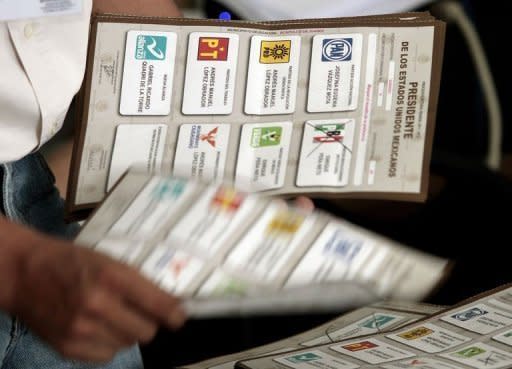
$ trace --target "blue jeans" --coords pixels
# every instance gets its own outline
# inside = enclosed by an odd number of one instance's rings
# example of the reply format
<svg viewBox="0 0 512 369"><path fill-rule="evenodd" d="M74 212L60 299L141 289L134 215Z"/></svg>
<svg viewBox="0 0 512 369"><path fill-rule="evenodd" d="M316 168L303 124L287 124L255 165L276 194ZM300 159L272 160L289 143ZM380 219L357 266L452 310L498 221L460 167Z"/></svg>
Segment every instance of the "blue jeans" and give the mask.
<svg viewBox="0 0 512 369"><path fill-rule="evenodd" d="M0 183L2 191L0 195L0 209L5 216L13 221L30 226L46 233L59 237L72 238L78 231L79 225L75 223L67 224L64 220L63 201L54 185L55 179L42 156L37 153L29 155L18 161L0 165ZM109 363L97 366L65 359L32 333L22 322L0 311L0 369L83 369L87 368L120 369L139 369L143 367L140 351L138 347L134 347L121 352ZM0 243L2 238L0 234Z"/></svg>

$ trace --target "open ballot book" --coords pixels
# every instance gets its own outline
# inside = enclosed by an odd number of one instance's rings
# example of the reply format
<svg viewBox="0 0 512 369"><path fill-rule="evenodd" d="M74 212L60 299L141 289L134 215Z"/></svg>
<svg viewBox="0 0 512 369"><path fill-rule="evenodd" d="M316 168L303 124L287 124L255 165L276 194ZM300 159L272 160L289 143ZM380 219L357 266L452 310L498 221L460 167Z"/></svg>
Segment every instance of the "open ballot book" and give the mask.
<svg viewBox="0 0 512 369"><path fill-rule="evenodd" d="M213 358L199 362L181 366L180 369L233 369L237 361L245 360L272 354L283 353L349 339L393 330L414 322L438 312L444 308L441 306L412 302L383 301L352 310L330 321L306 331L281 340L240 352ZM324 366L318 365L317 368L334 368L331 366Z"/></svg>
<svg viewBox="0 0 512 369"><path fill-rule="evenodd" d="M253 358L246 357L235 363L236 369L308 369L329 368L352 369L359 368L402 369L408 368L429 369L512 369L512 285L509 284L467 300L453 307L448 308L421 320L390 331L386 329L376 333L357 338L353 337L342 341L301 348L292 352L282 353L276 352L270 355ZM228 367L233 368L233 363Z"/></svg>
<svg viewBox="0 0 512 369"><path fill-rule="evenodd" d="M134 266L163 289L183 298L189 316L201 318L219 316L341 311L385 299L417 301L424 299L443 281L451 266L450 261L402 245L319 210L307 212L292 205L277 197L241 191L229 184L208 184L199 181L130 170L122 178L85 224L76 240L78 244L87 246Z"/></svg>
<svg viewBox="0 0 512 369"><path fill-rule="evenodd" d="M86 74L79 105L81 111L74 150L67 199L67 213L87 215L101 201L127 168L137 165L149 172L156 170L184 177L193 177L220 182L227 180L248 191L264 191L269 194L307 194L423 201L427 194L428 174L444 44L444 24L427 13L404 13L375 16L272 22L254 22L103 15L93 16Z"/></svg>

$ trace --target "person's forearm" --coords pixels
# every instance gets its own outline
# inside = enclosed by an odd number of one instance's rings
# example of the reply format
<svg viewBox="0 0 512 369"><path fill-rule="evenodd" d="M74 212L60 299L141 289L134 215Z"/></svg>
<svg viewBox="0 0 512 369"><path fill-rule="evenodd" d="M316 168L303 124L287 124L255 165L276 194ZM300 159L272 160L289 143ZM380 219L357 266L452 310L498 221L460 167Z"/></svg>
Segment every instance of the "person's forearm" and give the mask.
<svg viewBox="0 0 512 369"><path fill-rule="evenodd" d="M161 323L172 329L178 329L184 322L186 317L178 299L162 289L134 268L88 248L79 246L69 241L49 236L22 225L12 223L0 215L0 309L19 318L36 334L64 356L75 359L102 362L109 360L120 350L133 345L137 342L146 343L154 337Z"/></svg>
<svg viewBox="0 0 512 369"><path fill-rule="evenodd" d="M93 12L98 13L105 13L128 14L143 16L179 17L182 15L179 9L172 0L93 0Z"/></svg>

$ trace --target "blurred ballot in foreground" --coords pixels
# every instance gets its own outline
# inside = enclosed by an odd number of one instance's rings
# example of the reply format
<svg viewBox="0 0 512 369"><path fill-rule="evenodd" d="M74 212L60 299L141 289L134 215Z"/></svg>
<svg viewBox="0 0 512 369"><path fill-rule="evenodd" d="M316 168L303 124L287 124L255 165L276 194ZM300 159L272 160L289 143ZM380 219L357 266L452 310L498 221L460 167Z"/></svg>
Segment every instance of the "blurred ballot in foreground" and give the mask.
<svg viewBox="0 0 512 369"><path fill-rule="evenodd" d="M293 206L280 198L240 191L228 183L214 184L160 174L148 174L132 169L126 173L88 220L75 242L87 246L134 266L165 290L183 298L189 314L196 317L335 311L344 310L389 298L418 302L428 296L444 279L450 268L450 261L412 249L319 210L307 211Z"/></svg>

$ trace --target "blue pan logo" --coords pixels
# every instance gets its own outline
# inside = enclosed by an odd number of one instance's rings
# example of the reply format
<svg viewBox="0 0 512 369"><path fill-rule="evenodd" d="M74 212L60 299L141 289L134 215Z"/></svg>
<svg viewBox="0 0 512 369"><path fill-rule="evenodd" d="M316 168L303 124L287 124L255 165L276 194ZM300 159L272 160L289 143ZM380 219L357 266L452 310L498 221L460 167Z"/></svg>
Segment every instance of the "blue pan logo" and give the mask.
<svg viewBox="0 0 512 369"><path fill-rule="evenodd" d="M139 35L137 38L135 58L139 60L164 60L166 55L166 43L167 39L163 36Z"/></svg>
<svg viewBox="0 0 512 369"><path fill-rule="evenodd" d="M353 38L337 38L335 39L323 39L322 54L322 62L335 61L350 61L352 57L352 48Z"/></svg>

